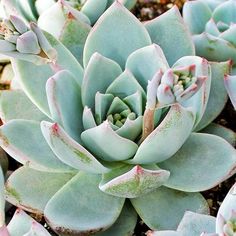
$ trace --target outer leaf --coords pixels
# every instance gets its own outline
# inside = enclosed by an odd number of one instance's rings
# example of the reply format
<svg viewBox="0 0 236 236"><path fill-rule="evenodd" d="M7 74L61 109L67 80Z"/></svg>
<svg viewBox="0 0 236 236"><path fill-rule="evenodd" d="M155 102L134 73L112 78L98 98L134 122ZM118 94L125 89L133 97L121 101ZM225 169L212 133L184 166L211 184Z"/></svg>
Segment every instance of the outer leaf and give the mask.
<svg viewBox="0 0 236 236"><path fill-rule="evenodd" d="M24 93L23 91L19 90L6 90L1 92L0 97L0 107L1 119L2 119L4 123L9 121L13 119L23 119L39 121L44 120L48 120L48 117L43 114L28 98Z"/></svg>
<svg viewBox="0 0 236 236"><path fill-rule="evenodd" d="M189 192L197 192L206 190L211 188L215 186L223 181L228 178L235 173L236 161L236 153L234 149L228 142L221 138L217 136L208 134L202 134L196 133L191 135L184 145L181 148L172 158L158 165L162 168L170 171L171 175L167 182L165 186L176 189Z"/></svg>
<svg viewBox="0 0 236 236"><path fill-rule="evenodd" d="M157 44L152 44L152 45L145 47L142 48L137 50L131 54L129 56L126 63L126 69L130 70L143 88L146 90L148 80L151 80L153 77L159 70L166 71L169 67L168 63L162 50Z"/></svg>
<svg viewBox="0 0 236 236"><path fill-rule="evenodd" d="M149 33L153 43L158 44L163 50L169 64L171 66L180 58L184 56L189 56L195 54L194 46L191 39L191 36L185 24L184 23L177 6L176 6L171 9L165 13L151 21L147 22L145 26Z"/></svg>
<svg viewBox="0 0 236 236"><path fill-rule="evenodd" d="M134 51L140 48L151 44L150 38L147 32L140 22L120 3L116 0L113 5L101 16L93 28L88 37L85 44L84 55L84 66L87 66L89 60L93 53L98 52L103 55L116 61L123 68L124 68L127 57ZM121 40L116 40L119 38ZM118 52L120 53L113 53Z"/></svg>
<svg viewBox="0 0 236 236"><path fill-rule="evenodd" d="M32 63L21 60L12 59L13 67L17 77L22 85L22 88L26 94L39 109L47 115L50 116L49 108L48 106L45 88L46 82L48 78L52 76L56 72L52 71L56 68L51 69L50 65L35 65ZM67 49L58 41L49 34L45 33L45 35L51 44L56 50L58 55L57 62L57 66L61 69L66 69L72 73L77 80L78 83L81 84L83 75L83 69L77 61Z"/></svg>
<svg viewBox="0 0 236 236"><path fill-rule="evenodd" d="M105 232L101 232L94 235L98 236L129 236L133 235L133 232L137 222L137 214L131 205L127 202L126 202L119 217L115 223L108 229Z"/></svg>
<svg viewBox="0 0 236 236"><path fill-rule="evenodd" d="M228 62L220 62L222 63L212 62L210 63L211 67L212 76L211 77L211 86L209 98L207 104L207 106L203 116L200 122L197 126L195 130L197 131L200 130L205 127L213 121L220 113L223 109L227 101L227 94L226 90L224 86L224 77L225 75L230 73L230 69L231 65L230 61L226 61Z"/></svg>
<svg viewBox="0 0 236 236"><path fill-rule="evenodd" d="M91 24L94 24L102 14L105 10L106 9L108 0L87 0L83 6L81 10L81 12L82 12L89 17Z"/></svg>
<svg viewBox="0 0 236 236"><path fill-rule="evenodd" d="M171 157L175 153L176 153L186 140L190 134L194 123L194 117L193 113L189 110L184 108L177 104L171 106L171 108L167 115L161 123L143 142L139 147L135 156L130 162L133 163L139 163L143 164L152 163L156 163L161 162ZM170 142L171 145L166 146L166 142Z"/></svg>
<svg viewBox="0 0 236 236"><path fill-rule="evenodd" d="M27 236L49 236L52 234L49 234L45 228L34 220L33 218L28 215L23 211L19 209L17 209L13 217L7 227L11 236L20 236L18 235ZM31 232L35 230L37 231L33 232Z"/></svg>
<svg viewBox="0 0 236 236"><path fill-rule="evenodd" d="M91 152L96 154L96 156L107 161L116 161L125 160L131 158L135 153L138 148L137 144L127 139L123 138L117 134L112 129L110 126L108 121L105 121L100 125L94 128L85 131L81 134L81 138L85 145Z"/></svg>
<svg viewBox="0 0 236 236"><path fill-rule="evenodd" d="M115 62L105 57L104 57L97 53L94 53L91 58L85 72L84 78L82 84L82 101L84 106L87 106L93 110L94 110L95 100L95 96L97 92L104 93L109 85L122 73L122 71L119 65Z"/></svg>
<svg viewBox="0 0 236 236"><path fill-rule="evenodd" d="M196 54L202 57L206 58L211 61L226 61L232 58L233 62L236 62L236 49L234 45L223 39L214 36L207 33L201 33L203 34L193 36L194 43L196 48Z"/></svg>
<svg viewBox="0 0 236 236"><path fill-rule="evenodd" d="M165 183L169 177L170 173L167 171L159 169L153 170L143 168L140 166L135 166L130 171L130 167L125 166L113 170L109 173L103 175L103 178L98 187L104 192L116 196L120 197L133 198L139 197L150 192L159 187Z"/></svg>
<svg viewBox="0 0 236 236"><path fill-rule="evenodd" d="M100 179L100 175L89 175L84 173L80 173L74 177L71 181L55 194L51 200L48 203L45 210L45 216L47 221L54 230L60 234L67 233L72 234L70 235L77 234L86 235L104 230L111 226L117 219L122 209L124 202L124 198L118 198L105 194L97 188Z"/></svg>
<svg viewBox="0 0 236 236"><path fill-rule="evenodd" d="M81 99L81 93L79 85L76 82L72 74L69 71L63 70L58 72L46 82L46 89L48 100L48 102L51 114L53 120L61 124L69 135L77 141L81 143L80 135L83 129L82 118L83 109Z"/></svg>
<svg viewBox="0 0 236 236"><path fill-rule="evenodd" d="M77 20L73 15L69 14L59 38L59 39L70 51L79 62L82 66L83 64L83 51L85 42L88 35L91 29L92 28L88 25L82 22Z"/></svg>
<svg viewBox="0 0 236 236"><path fill-rule="evenodd" d="M55 156L46 142L41 132L40 128L40 124L37 122L22 120L12 120L0 128L0 143L3 149L16 160L23 164L27 164L31 168L43 171L52 172L69 172L73 171L73 169L64 164Z"/></svg>
<svg viewBox="0 0 236 236"><path fill-rule="evenodd" d="M49 145L53 151L58 157L62 162L74 168L85 171L93 173L103 173L108 171L108 169L98 162L94 156L90 153L82 146L70 137L59 125L46 122L42 122L41 125L42 132Z"/></svg>
<svg viewBox="0 0 236 236"><path fill-rule="evenodd" d="M177 232L181 232L181 235L184 236L197 236L201 235L202 232L207 233L211 233L215 232L215 224L216 220L215 217L214 217L207 215L200 214L188 211L184 214L184 216L179 225L177 229Z"/></svg>
<svg viewBox="0 0 236 236"><path fill-rule="evenodd" d="M65 29L67 25L66 23L68 20L68 14L69 12L69 16L73 17L76 21L88 25L90 24L88 17L81 12L80 12L75 9L73 9L73 13L68 7L69 4L65 1L63 0L59 0L61 1L58 1L49 8L43 12L40 16L38 20L38 23L39 27L53 35L55 38L59 39ZM75 29L75 32L77 32L82 29Z"/></svg>
<svg viewBox="0 0 236 236"><path fill-rule="evenodd" d="M236 136L235 132L223 126L213 123L212 123L206 127L202 130L201 131L201 132L206 133L213 134L219 136L223 138L227 141L233 146L235 146L236 144Z"/></svg>
<svg viewBox="0 0 236 236"><path fill-rule="evenodd" d="M75 175L71 173L51 173L38 171L31 169L27 167L21 167L14 172L8 179L6 185L6 199L13 204L21 208L39 215L43 214L44 209L47 203L55 193L71 179Z"/></svg>
<svg viewBox="0 0 236 236"><path fill-rule="evenodd" d="M154 191L141 197L137 198L131 199L131 202L139 215L142 219L151 229L156 230L164 230L166 229L171 230L175 230L177 227L186 210L190 210L195 212L204 213L208 213L208 207L207 203L203 197L198 193L189 193L181 192L164 187L160 187Z"/></svg>
<svg viewBox="0 0 236 236"><path fill-rule="evenodd" d="M183 18L186 23L188 26L192 34L199 34L205 31L205 27L206 23L210 20L212 13L210 8L202 1L189 1L185 3L183 9Z"/></svg>
<svg viewBox="0 0 236 236"><path fill-rule="evenodd" d="M236 16L235 12L236 10L236 3L233 1L228 1L221 4L214 10L213 15L213 19L217 22L221 21L227 24L231 24L231 22L235 22ZM225 11L227 11L227 14L225 14Z"/></svg>

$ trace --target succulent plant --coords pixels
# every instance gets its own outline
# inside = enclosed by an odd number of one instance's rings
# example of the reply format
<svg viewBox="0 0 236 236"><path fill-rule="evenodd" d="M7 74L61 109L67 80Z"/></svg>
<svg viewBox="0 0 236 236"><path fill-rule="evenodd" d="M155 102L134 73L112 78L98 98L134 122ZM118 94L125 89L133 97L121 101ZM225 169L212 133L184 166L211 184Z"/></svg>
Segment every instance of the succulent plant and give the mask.
<svg viewBox="0 0 236 236"><path fill-rule="evenodd" d="M186 212L177 229L177 231L149 231L146 236L172 236L170 235L177 236L189 236L187 235L196 236L234 236L236 232L236 191L235 193L236 188L236 184L234 184L223 201L220 207L216 218L211 216L204 215L191 212Z"/></svg>
<svg viewBox="0 0 236 236"><path fill-rule="evenodd" d="M231 59L235 66L236 60L236 43L235 39L236 21L236 17L234 13L236 10L236 2L233 0L195 0L193 1L188 1L184 4L183 11L183 17L189 28L193 36L194 43L196 48L196 54L205 58L211 61L225 61Z"/></svg>
<svg viewBox="0 0 236 236"><path fill-rule="evenodd" d="M20 16L27 21L38 21L38 25L44 30L50 33L64 44L68 48L82 65L82 61L83 55L82 55L84 44L92 25L94 24L101 15L115 0L86 0L82 1L76 0L69 0L71 1L61 0L56 1L54 0L39 0L35 1L29 0L2 0L2 4L5 10L6 15L10 16L11 14ZM130 9L136 4L136 0L118 0L123 4Z"/></svg>
<svg viewBox="0 0 236 236"><path fill-rule="evenodd" d="M184 4L183 11L183 17L189 28L192 34L193 39L196 49L196 55L201 56L211 61L222 61L231 60L233 67L231 73L234 75L236 72L235 68L236 58L236 43L235 39L236 29L236 17L234 13L236 9L236 2L233 0L196 0L192 1L188 1ZM226 75L225 78L225 83L226 89L233 105L235 109L236 108L235 81L235 76Z"/></svg>
<svg viewBox="0 0 236 236"><path fill-rule="evenodd" d="M5 220L5 204L4 183L4 178L3 173L1 167L0 168L0 235L3 236L16 236L20 235L25 236L50 236L49 232L41 225L31 217L24 212L23 210L19 209L17 209L14 215L7 226L6 227Z"/></svg>
<svg viewBox="0 0 236 236"><path fill-rule="evenodd" d="M205 127L220 108L209 109L207 104L213 99L212 87L218 88L230 66L229 62L209 64L205 59L195 56L191 38L176 7L159 17L143 25L117 0L99 19L90 32L86 40L83 52L83 68L72 54L54 36L42 31L34 22L21 33L16 26L20 21L12 23L14 30L8 29L7 20L3 21L2 45L9 44L7 34L17 31L24 40L25 33L34 32L34 41L22 40L21 48L14 42L14 50L9 53L2 46L1 52L11 56L13 67L23 91L10 91L3 93L0 103L4 124L1 128L0 143L4 150L23 165L10 176L6 183L7 201L28 211L43 215L54 231L61 235L131 235L135 226L138 214L151 229L175 229L187 209L200 213L208 213L207 203L199 192L211 188L235 173L236 159L236 152L229 142L235 142L235 133L220 127L208 127L208 133L192 133L200 127ZM38 41L37 52L34 45ZM31 50L23 51L26 46ZM223 138L212 134L220 134Z"/></svg>

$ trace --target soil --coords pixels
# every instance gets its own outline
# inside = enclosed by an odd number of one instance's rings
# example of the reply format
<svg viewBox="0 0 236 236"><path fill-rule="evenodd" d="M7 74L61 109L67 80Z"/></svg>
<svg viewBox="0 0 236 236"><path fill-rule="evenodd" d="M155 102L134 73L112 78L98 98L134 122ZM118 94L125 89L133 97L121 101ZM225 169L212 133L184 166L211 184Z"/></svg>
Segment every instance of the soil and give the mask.
<svg viewBox="0 0 236 236"><path fill-rule="evenodd" d="M141 21L145 21L150 20L161 14L172 7L175 3L180 9L184 2L184 0L138 0L138 2L132 11ZM236 180L236 174L234 176L217 186L210 190L206 191L202 193L207 200L210 207L211 215L216 216L219 207L227 193ZM225 108L221 114L216 118L215 122L231 129L236 133L236 112L233 108L230 102L228 102ZM136 227L135 231L134 236L144 236L149 229L140 219ZM11 157L9 162L10 166L10 170L14 170L19 167L19 164L14 161ZM12 208L8 211L7 218L11 216L14 212L14 208ZM8 85L4 85L0 84L0 89L4 89L8 88ZM41 221L42 224L45 224L45 222ZM44 226L48 228L47 224Z"/></svg>

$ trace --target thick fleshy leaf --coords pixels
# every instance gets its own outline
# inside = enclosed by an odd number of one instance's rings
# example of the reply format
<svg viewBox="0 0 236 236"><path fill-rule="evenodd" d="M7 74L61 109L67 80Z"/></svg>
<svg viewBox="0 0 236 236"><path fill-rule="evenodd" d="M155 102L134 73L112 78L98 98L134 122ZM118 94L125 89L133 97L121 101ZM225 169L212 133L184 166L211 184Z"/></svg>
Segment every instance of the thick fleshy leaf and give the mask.
<svg viewBox="0 0 236 236"><path fill-rule="evenodd" d="M115 97L112 102L107 112L107 115L115 114L118 113L118 114L126 110L129 110L129 108L126 104L126 103L122 101L119 97Z"/></svg>
<svg viewBox="0 0 236 236"><path fill-rule="evenodd" d="M221 138L215 135L195 133L190 136L189 138L177 153L173 157L166 161L159 164L160 168L164 169L169 170L171 174L165 186L183 191L192 192L202 191L207 190L215 186L223 181L228 178L235 173L236 161L236 151L228 142Z"/></svg>
<svg viewBox="0 0 236 236"><path fill-rule="evenodd" d="M44 33L47 38L52 46L56 49L57 53L57 64L55 69L54 66L50 67L50 65L34 65L33 63L21 60L12 59L13 67L17 77L18 78L23 89L27 96L31 99L33 103L39 107L39 109L50 117L50 113L48 104L47 99L45 87L47 79L52 76L55 72L54 70L62 69L66 69L72 73L77 80L78 83L81 84L83 75L83 69L77 61L67 49L52 36L47 33Z"/></svg>
<svg viewBox="0 0 236 236"><path fill-rule="evenodd" d="M183 9L183 18L185 22L188 26L192 34L199 34L205 31L205 26L210 19L212 14L211 10L206 4L201 1L189 1L185 3Z"/></svg>
<svg viewBox="0 0 236 236"><path fill-rule="evenodd" d="M111 196L99 190L98 186L100 179L100 175L90 175L83 173L79 173L52 197L48 203L44 212L47 221L52 228L58 233L63 235L63 233L70 232L70 234L84 235L94 233L105 230L113 224L119 216L124 203L124 199Z"/></svg>
<svg viewBox="0 0 236 236"><path fill-rule="evenodd" d="M11 156L19 162L28 166L34 169L43 171L52 172L69 172L74 170L68 166L64 164L54 155L43 136L40 127L40 123L38 122L23 120L13 120L0 127L1 136L0 134L0 143L3 149Z"/></svg>
<svg viewBox="0 0 236 236"><path fill-rule="evenodd" d="M228 1L219 5L214 11L213 14L213 19L217 22L221 21L227 24L232 24L230 23L235 22L236 16L236 5L235 1L230 1L232 0ZM227 12L227 14L224 13Z"/></svg>
<svg viewBox="0 0 236 236"><path fill-rule="evenodd" d="M196 77L206 77L206 79L199 91L190 98L186 100L181 103L185 107L191 107L193 110L195 114L195 126L198 124L202 117L206 109L211 87L211 72L209 64L207 60L203 58L195 56L187 56L180 59L174 64L173 68L176 68L186 66L190 66L194 64L196 66L195 71L196 69Z"/></svg>
<svg viewBox="0 0 236 236"><path fill-rule="evenodd" d="M218 37L216 37L207 33L203 33L199 35L194 35L193 38L196 49L196 54L199 56L206 58L211 61L226 61L232 58L233 62L236 62L236 48L229 42L225 40Z"/></svg>
<svg viewBox="0 0 236 236"><path fill-rule="evenodd" d="M0 110L1 118L3 121L5 123L11 120L16 119L23 119L39 121L44 120L49 120L49 118L40 111L29 99L24 93L23 91L19 90L6 90L1 92L0 97Z"/></svg>
<svg viewBox="0 0 236 236"><path fill-rule="evenodd" d="M83 122L83 126L85 130L96 127L97 125L93 114L91 110L91 109L86 106L85 107L83 112L83 116L82 118Z"/></svg>
<svg viewBox="0 0 236 236"><path fill-rule="evenodd" d="M145 93L143 89L137 81L136 79L130 71L126 69L122 74L115 79L107 89L106 92L107 93L114 94L112 95L117 96L122 99L133 94L138 91L141 93L144 98L146 97Z"/></svg>
<svg viewBox="0 0 236 236"><path fill-rule="evenodd" d="M100 182L99 187L103 192L119 197L134 198L139 197L150 192L159 187L165 183L169 177L170 173L168 171L159 169L154 170L146 169L140 166L136 166L132 168L132 166L126 166L120 167L109 172L103 175L102 181Z"/></svg>
<svg viewBox="0 0 236 236"><path fill-rule="evenodd" d="M48 32L52 34L55 38L60 39L61 34L62 34L66 27L66 21L67 21L69 17L67 16L69 15L74 18L77 22L80 22L89 25L90 23L88 17L74 8L72 9L74 10L70 11L72 7L70 7L68 3L63 0L59 0L61 1L58 1L49 8L42 13L38 20L38 23L39 27ZM75 32L80 30L78 28Z"/></svg>
<svg viewBox="0 0 236 236"><path fill-rule="evenodd" d="M115 62L97 53L94 53L91 58L87 67L85 70L85 73L82 84L82 101L84 106L87 106L93 110L94 110L95 100L95 96L97 92L104 93L109 85L122 73L122 71L119 65Z"/></svg>
<svg viewBox="0 0 236 236"><path fill-rule="evenodd" d="M31 169L27 167L21 167L14 172L8 179L6 183L6 199L13 204L21 208L26 210L40 215L43 214L44 209L47 203L55 193L69 181L75 174L71 173L51 173L38 171Z"/></svg>
<svg viewBox="0 0 236 236"><path fill-rule="evenodd" d="M82 118L83 109L81 99L81 91L79 86L76 82L72 74L69 71L63 70L58 72L52 77L47 81L46 86L47 97L52 119L62 125L67 133L77 141L81 143L80 135L83 129Z"/></svg>
<svg viewBox="0 0 236 236"><path fill-rule="evenodd" d="M102 94L99 92L97 92L95 96L95 117L97 124L100 124L106 119L107 113L109 109L110 105L111 105L114 98L115 97L111 94Z"/></svg>
<svg viewBox="0 0 236 236"><path fill-rule="evenodd" d="M127 118L123 126L115 131L120 136L130 140L135 141L136 138L141 134L143 122L143 118L144 117L140 116L138 118L134 120L129 120L131 119Z"/></svg>
<svg viewBox="0 0 236 236"><path fill-rule="evenodd" d="M77 20L73 15L69 14L66 21L61 33L59 39L70 51L79 62L82 66L83 64L83 51L85 42L88 35L91 29L92 28L88 25L82 22Z"/></svg>
<svg viewBox="0 0 236 236"><path fill-rule="evenodd" d="M85 44L84 55L84 66L87 66L89 60L93 53L97 52L103 55L116 61L123 68L124 68L127 57L134 51L140 48L151 44L151 40L147 32L142 24L119 2L115 1L114 3L99 19L88 36ZM119 38L120 40L116 40Z"/></svg>
<svg viewBox="0 0 236 236"><path fill-rule="evenodd" d="M70 137L58 124L54 124L47 122L42 121L41 126L42 132L49 145L57 157L64 163L76 169L93 173L103 173L108 171L108 169L98 162L94 156L90 153L82 146Z"/></svg>
<svg viewBox="0 0 236 236"><path fill-rule="evenodd" d="M18 235L27 236L50 236L52 235L48 233L46 229L31 217L25 213L25 212L20 209L17 209L13 217L7 227L11 236L20 236Z"/></svg>
<svg viewBox="0 0 236 236"><path fill-rule="evenodd" d="M204 128L201 132L206 133L213 134L219 136L223 138L227 141L233 146L235 146L236 144L236 133L233 131L223 126L213 123L211 123L211 124Z"/></svg>
<svg viewBox="0 0 236 236"><path fill-rule="evenodd" d="M215 232L215 224L216 220L215 217L187 211L184 215L184 216L179 225L177 229L177 232L180 232L182 236L198 236L202 234L200 233L211 233Z"/></svg>
<svg viewBox="0 0 236 236"><path fill-rule="evenodd" d="M94 128L85 131L81 134L81 138L87 148L98 157L104 160L109 161L119 161L128 159L132 157L135 153L138 148L137 144L127 139L123 138L117 134L112 129L110 126L108 121L105 121L100 125Z"/></svg>
<svg viewBox="0 0 236 236"><path fill-rule="evenodd" d="M180 57L194 55L195 51L194 46L191 39L191 36L185 24L184 23L177 6L176 6L171 9L165 13L153 20L146 23L145 26L149 33L153 43L158 44L163 50L169 64L171 67Z"/></svg>
<svg viewBox="0 0 236 236"><path fill-rule="evenodd" d="M210 8L213 12L215 8L224 2L229 1L227 0L198 0L202 2L203 2L203 3L208 5L209 9Z"/></svg>
<svg viewBox="0 0 236 236"><path fill-rule="evenodd" d="M160 187L152 192L138 198L131 199L131 202L141 218L151 229L156 230L175 230L177 227L186 210L188 210L200 213L208 213L209 209L207 203L200 193L190 193L182 192L163 187Z"/></svg>
<svg viewBox="0 0 236 236"><path fill-rule="evenodd" d="M230 99L232 104L233 105L235 110L236 110L236 95L235 91L236 85L236 75L230 76L231 75L226 75L224 79L224 84Z"/></svg>
<svg viewBox="0 0 236 236"><path fill-rule="evenodd" d="M5 221L5 203L4 188L4 184L5 182L2 169L1 168L0 166L0 230L2 226L3 227L4 227Z"/></svg>
<svg viewBox="0 0 236 236"><path fill-rule="evenodd" d="M119 217L115 223L109 228L104 232L101 232L94 235L97 236L129 236L133 235L133 232L137 222L137 214L133 208L130 204L131 203L126 202Z"/></svg>
<svg viewBox="0 0 236 236"><path fill-rule="evenodd" d="M194 123L194 116L191 110L184 108L177 104L171 106L171 108L167 115L158 127L143 141L138 150L135 156L131 161L131 163L137 163L141 164L156 163L161 162L171 157L175 153L176 153L183 144L190 134ZM171 145L166 146L166 142L170 142Z"/></svg>
<svg viewBox="0 0 236 236"><path fill-rule="evenodd" d="M137 91L137 92L129 96L128 96L122 100L130 107L130 109L134 112L139 116L141 116L143 114L144 106L142 99L142 95L141 92Z"/></svg>
<svg viewBox="0 0 236 236"><path fill-rule="evenodd" d="M106 9L108 0L87 0L81 9L81 13L82 12L87 16L89 17L91 24L94 24L102 14L105 10Z"/></svg>
<svg viewBox="0 0 236 236"><path fill-rule="evenodd" d="M200 122L197 126L195 130L200 130L205 127L213 121L220 113L223 109L227 101L227 94L226 90L224 86L224 77L225 75L230 73L230 69L231 65L230 61L226 62L222 62L218 63L216 62L212 62L210 63L211 67L211 74L212 72L211 79L211 87L206 109L202 118Z"/></svg>
<svg viewBox="0 0 236 236"><path fill-rule="evenodd" d="M149 80L152 80L153 76L160 70L165 71L169 68L168 63L162 50L157 44L152 44L152 45L145 47L142 48L137 50L130 55L129 56L126 63L126 69L130 70L133 74L142 87L146 90L147 85Z"/></svg>

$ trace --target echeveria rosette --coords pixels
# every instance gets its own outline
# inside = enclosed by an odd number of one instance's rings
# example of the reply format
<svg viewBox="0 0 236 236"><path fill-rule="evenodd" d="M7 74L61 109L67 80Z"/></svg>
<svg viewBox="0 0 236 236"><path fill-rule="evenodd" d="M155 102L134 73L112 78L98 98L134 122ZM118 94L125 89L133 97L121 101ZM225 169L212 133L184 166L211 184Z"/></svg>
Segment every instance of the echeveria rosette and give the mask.
<svg viewBox="0 0 236 236"><path fill-rule="evenodd" d="M226 61L230 59L235 63L236 57L235 25L236 21L236 17L234 13L236 9L236 2L232 0L217 1L213 0L206 1L200 0L186 2L183 9L183 16L186 23L187 23L192 34L196 49L196 55L202 56L211 61Z"/></svg>
<svg viewBox="0 0 236 236"><path fill-rule="evenodd" d="M9 121L1 127L1 146L14 158L24 165L13 173L8 180L6 185L8 201L29 211L44 215L51 227L60 234L78 235L105 231L111 235L126 235L134 229L138 214L151 229L175 229L186 209L204 213L208 212L207 204L199 192L208 189L234 173L236 161L235 151L232 146L220 137L208 134L191 134L192 130L200 121L204 113L209 95L211 78L209 64L205 59L194 56L193 46L188 33L176 8L172 9L161 17L146 24L147 29L127 10L119 2L115 2L101 17L91 31L86 41L84 51L84 72L77 61L56 39L46 34L48 40L57 52L57 60L52 63L38 66L23 60L12 59L14 69L25 92L34 104L41 110L43 114L33 112L34 105L28 101L28 109L32 111L32 116L16 113L10 116L5 114ZM169 84L170 90L174 92L175 99L165 103L166 108L160 110L157 93L160 83L169 82L169 76L164 76L170 73L175 76L174 84L179 85L181 94L193 85L196 93L180 101L173 85ZM162 44L166 54L170 56L170 50L167 45L167 38L154 37L158 32L158 26L162 28L164 24L174 22L173 31L181 36L181 44L178 44L174 57L165 57L163 51L155 43ZM144 116L146 108L154 109L152 122L153 128L144 140L140 140L145 123ZM148 84L155 82L158 75L160 80L156 85L156 93L147 89ZM20 95L18 106L24 106L26 98ZM146 101L151 98L152 106ZM208 172L204 171L209 165ZM182 44L183 40L189 43Z"/></svg>

